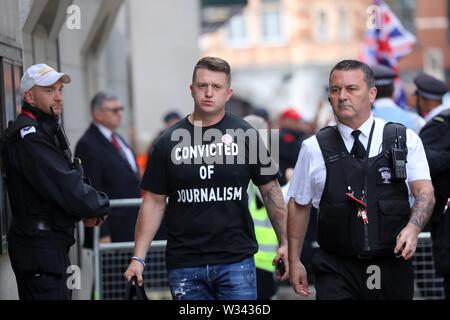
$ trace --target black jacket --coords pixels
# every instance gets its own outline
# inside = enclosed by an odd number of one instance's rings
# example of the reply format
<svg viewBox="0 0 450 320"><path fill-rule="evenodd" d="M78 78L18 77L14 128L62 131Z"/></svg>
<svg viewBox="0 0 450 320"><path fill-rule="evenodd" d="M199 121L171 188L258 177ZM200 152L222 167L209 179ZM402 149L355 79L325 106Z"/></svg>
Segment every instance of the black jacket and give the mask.
<svg viewBox="0 0 450 320"><path fill-rule="evenodd" d="M71 168L55 138L56 122L54 118L25 103L22 109L22 113L8 128L5 132L2 147L2 158L6 173L6 179L12 214L12 221L8 237L9 242L16 242L26 246L66 249L75 242L73 233L76 222L87 217L99 217L109 213L109 200L107 196L85 183L77 170Z"/></svg>
<svg viewBox="0 0 450 320"><path fill-rule="evenodd" d="M90 178L92 186L108 195L110 199L136 198L140 198L140 179L138 173L133 171L128 162L119 154L110 141L105 138L96 125L92 124L78 142L75 151L76 156L81 159L86 175ZM113 208L111 214L101 227L100 231L100 236L111 236L113 242L134 241L134 233L139 207L123 207L121 208ZM91 231L87 230L85 240L85 247L92 247Z"/></svg>
<svg viewBox="0 0 450 320"><path fill-rule="evenodd" d="M447 109L436 116L431 120L427 122L420 132L419 136L422 140L426 154L435 191L436 200L436 204L434 209L434 213L442 213L449 197L450 197L450 109Z"/></svg>

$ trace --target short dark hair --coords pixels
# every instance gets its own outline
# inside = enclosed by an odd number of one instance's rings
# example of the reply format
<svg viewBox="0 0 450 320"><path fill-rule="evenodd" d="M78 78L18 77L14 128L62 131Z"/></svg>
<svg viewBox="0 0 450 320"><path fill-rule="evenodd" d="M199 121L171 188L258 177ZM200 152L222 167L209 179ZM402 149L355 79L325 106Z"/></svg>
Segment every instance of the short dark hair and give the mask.
<svg viewBox="0 0 450 320"><path fill-rule="evenodd" d="M113 94L106 92L100 91L93 97L90 104L91 112L102 107L102 106L105 101L118 100L118 97Z"/></svg>
<svg viewBox="0 0 450 320"><path fill-rule="evenodd" d="M198 61L194 68L192 80L192 84L194 82L196 73L198 69L206 69L211 71L222 72L226 74L227 78L228 85L230 85L231 81L231 68L228 62L220 58L214 57L204 57Z"/></svg>
<svg viewBox="0 0 450 320"><path fill-rule="evenodd" d="M349 59L347 60L343 60L336 64L332 69L330 73L329 78L330 80L332 73L336 70L342 70L346 71L355 70L359 69L359 70L363 71L364 75L364 80L369 88L375 87L375 77L373 72L371 68L365 63L357 60Z"/></svg>

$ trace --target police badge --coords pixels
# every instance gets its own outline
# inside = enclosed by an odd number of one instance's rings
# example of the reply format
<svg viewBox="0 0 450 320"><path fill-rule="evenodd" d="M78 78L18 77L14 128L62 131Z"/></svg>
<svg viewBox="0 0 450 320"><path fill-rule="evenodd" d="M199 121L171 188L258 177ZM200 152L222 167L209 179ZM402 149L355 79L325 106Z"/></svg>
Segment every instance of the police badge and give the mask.
<svg viewBox="0 0 450 320"><path fill-rule="evenodd" d="M379 174L378 179L378 184L390 184L391 182L391 169L388 167L382 167L378 169Z"/></svg>

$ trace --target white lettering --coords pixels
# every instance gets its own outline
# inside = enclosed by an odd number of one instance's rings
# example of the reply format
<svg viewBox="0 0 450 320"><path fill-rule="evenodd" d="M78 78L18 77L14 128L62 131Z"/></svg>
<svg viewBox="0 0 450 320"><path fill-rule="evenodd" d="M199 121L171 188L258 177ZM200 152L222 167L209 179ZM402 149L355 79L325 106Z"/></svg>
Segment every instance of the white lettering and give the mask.
<svg viewBox="0 0 450 320"><path fill-rule="evenodd" d="M177 148L175 151L175 157L177 161L180 161L182 159L181 156L181 148Z"/></svg>
<svg viewBox="0 0 450 320"><path fill-rule="evenodd" d="M201 202L207 202L208 200L208 189L204 188L202 188L201 191Z"/></svg>
<svg viewBox="0 0 450 320"><path fill-rule="evenodd" d="M217 153L216 146L217 145L212 144L210 145L209 146L210 151L209 152L211 156L216 156L216 151Z"/></svg>
<svg viewBox="0 0 450 320"><path fill-rule="evenodd" d="M221 197L220 191L220 188L216 188L217 192L216 190L217 194L217 201L221 201L225 200ZM224 190L226 189L224 188L223 188Z"/></svg>
<svg viewBox="0 0 450 320"><path fill-rule="evenodd" d="M193 201L192 190L191 188L190 190L186 190L186 200L189 204L190 203Z"/></svg>
<svg viewBox="0 0 450 320"><path fill-rule="evenodd" d="M242 200L243 194L242 187L214 187L210 188L190 189L177 190L178 197L177 201L185 203L195 203L217 201L235 201Z"/></svg>
<svg viewBox="0 0 450 320"><path fill-rule="evenodd" d="M199 173L200 177L202 180L206 179L207 175L207 170L205 166L201 166L199 169Z"/></svg>
<svg viewBox="0 0 450 320"><path fill-rule="evenodd" d="M242 188L235 188L234 191L234 199L238 199L238 197L240 201L242 197Z"/></svg>
<svg viewBox="0 0 450 320"><path fill-rule="evenodd" d="M193 306L189 306L189 304L185 304L187 305L185 306L180 307L179 314L182 315L204 315L208 318L211 317L214 307Z"/></svg>
<svg viewBox="0 0 450 320"><path fill-rule="evenodd" d="M226 200L231 200L233 197L233 189L234 188L231 187L227 188L227 195Z"/></svg>
<svg viewBox="0 0 450 320"><path fill-rule="evenodd" d="M213 189L210 190L209 198L209 202L214 201L216 201L216 195L214 193Z"/></svg>
<svg viewBox="0 0 450 320"><path fill-rule="evenodd" d="M212 165L208 165L208 179L211 179L211 177L214 172L214 166Z"/></svg>
<svg viewBox="0 0 450 320"><path fill-rule="evenodd" d="M194 202L200 202L199 197L199 193L201 192L197 189L195 189L193 190L194 194Z"/></svg>
<svg viewBox="0 0 450 320"><path fill-rule="evenodd" d="M182 155L183 159L189 159L189 148L182 148Z"/></svg>

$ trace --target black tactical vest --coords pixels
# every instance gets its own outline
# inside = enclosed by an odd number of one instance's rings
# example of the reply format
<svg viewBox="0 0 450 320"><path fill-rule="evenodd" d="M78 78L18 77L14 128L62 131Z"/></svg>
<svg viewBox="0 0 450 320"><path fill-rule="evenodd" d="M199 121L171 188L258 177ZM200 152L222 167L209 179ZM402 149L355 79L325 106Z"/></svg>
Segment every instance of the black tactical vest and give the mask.
<svg viewBox="0 0 450 320"><path fill-rule="evenodd" d="M406 129L401 125L394 123L387 123L383 131L383 141L382 152L375 157L362 161L352 157L347 150L337 127L327 127L323 129L316 135L326 165L326 180L322 197L319 205L318 228L318 241L322 249L344 255L376 256L381 255L393 255L397 235L407 223L410 215L410 208L408 198L408 190L405 181L395 181L391 176L391 161L390 150L395 143L396 137L396 128L401 128L406 141ZM347 197L348 185L359 200L364 192L367 205L368 224L366 224L357 216L358 211L356 202Z"/></svg>

